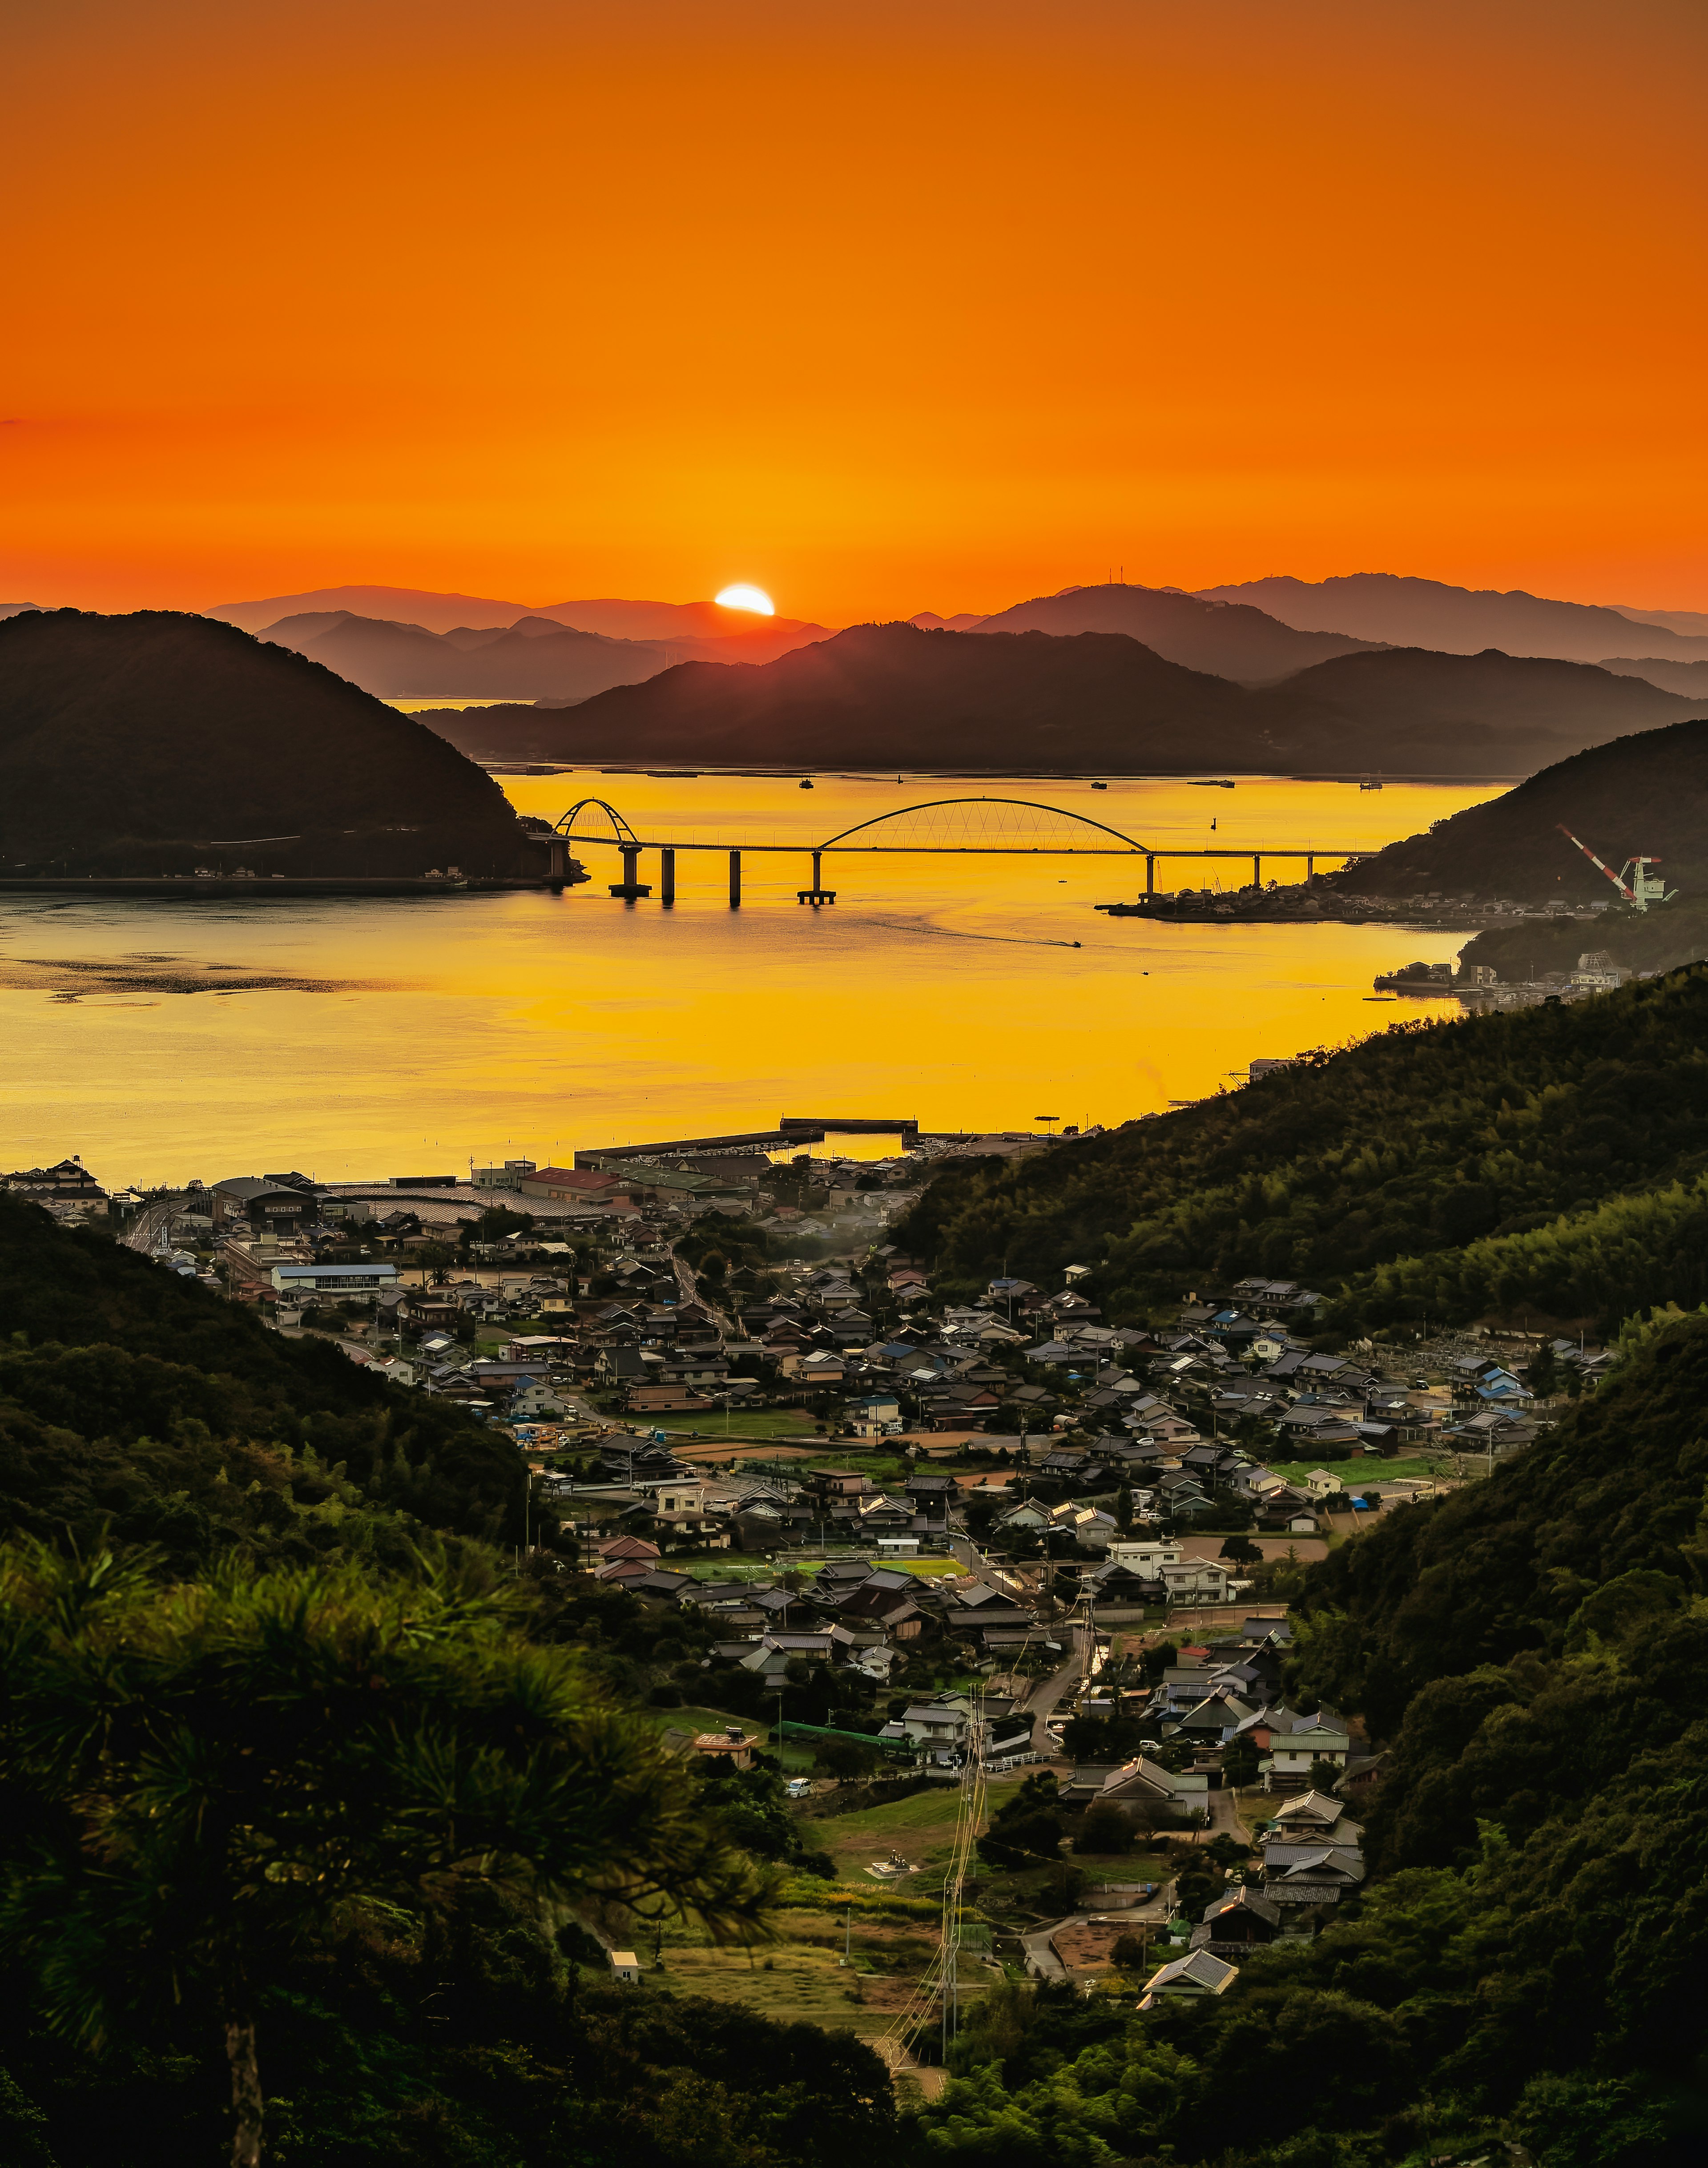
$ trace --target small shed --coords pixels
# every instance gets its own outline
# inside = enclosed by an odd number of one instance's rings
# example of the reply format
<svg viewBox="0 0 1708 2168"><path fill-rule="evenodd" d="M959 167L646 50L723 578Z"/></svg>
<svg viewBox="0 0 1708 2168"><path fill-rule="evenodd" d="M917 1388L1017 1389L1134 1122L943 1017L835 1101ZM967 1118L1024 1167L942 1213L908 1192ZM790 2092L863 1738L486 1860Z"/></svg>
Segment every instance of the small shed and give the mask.
<svg viewBox="0 0 1708 2168"><path fill-rule="evenodd" d="M613 1949L608 1953L613 1979L623 1984L638 1985L640 1979L640 1968L638 1958L634 1952Z"/></svg>

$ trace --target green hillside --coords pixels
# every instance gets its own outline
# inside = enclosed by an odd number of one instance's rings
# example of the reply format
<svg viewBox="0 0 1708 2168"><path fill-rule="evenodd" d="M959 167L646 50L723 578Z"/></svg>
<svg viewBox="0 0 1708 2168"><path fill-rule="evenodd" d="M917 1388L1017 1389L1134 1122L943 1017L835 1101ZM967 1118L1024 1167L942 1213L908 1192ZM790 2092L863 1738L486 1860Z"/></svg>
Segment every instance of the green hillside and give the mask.
<svg viewBox="0 0 1708 2168"><path fill-rule="evenodd" d="M122 1540L160 1544L178 1570L194 1573L237 1544L268 1561L303 1563L353 1549L399 1558L416 1528L496 1542L520 1539L523 1477L512 1448L449 1403L398 1393L320 1340L286 1341L247 1311L92 1232L62 1233L37 1206L0 1194L0 1529L91 1544L105 1526Z"/></svg>
<svg viewBox="0 0 1708 2168"><path fill-rule="evenodd" d="M1249 1273L1295 1278L1334 1297L1341 1326L1530 1315L1612 1327L1634 1310L1674 1300L1693 1307L1708 1291L1708 968L1695 966L1578 1003L1392 1028L1341 1054L1312 1055L1239 1092L1022 1161L964 1161L938 1175L894 1239L935 1262L950 1288L971 1291L1005 1268L1048 1286L1074 1262L1094 1267L1086 1286L1112 1320L1161 1320L1185 1293L1222 1291Z"/></svg>

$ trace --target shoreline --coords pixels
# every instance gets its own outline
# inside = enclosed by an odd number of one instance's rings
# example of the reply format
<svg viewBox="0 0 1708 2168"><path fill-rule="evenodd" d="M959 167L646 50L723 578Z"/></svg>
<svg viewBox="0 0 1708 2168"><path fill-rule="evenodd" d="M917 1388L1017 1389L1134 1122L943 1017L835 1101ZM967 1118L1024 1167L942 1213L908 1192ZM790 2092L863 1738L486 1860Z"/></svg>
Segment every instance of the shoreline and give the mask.
<svg viewBox="0 0 1708 2168"><path fill-rule="evenodd" d="M453 895L480 891L546 890L564 885L538 877L433 879L419 876L201 876L191 875L125 876L93 874L81 876L0 876L0 892L167 895L187 897L282 896L347 894L362 895Z"/></svg>

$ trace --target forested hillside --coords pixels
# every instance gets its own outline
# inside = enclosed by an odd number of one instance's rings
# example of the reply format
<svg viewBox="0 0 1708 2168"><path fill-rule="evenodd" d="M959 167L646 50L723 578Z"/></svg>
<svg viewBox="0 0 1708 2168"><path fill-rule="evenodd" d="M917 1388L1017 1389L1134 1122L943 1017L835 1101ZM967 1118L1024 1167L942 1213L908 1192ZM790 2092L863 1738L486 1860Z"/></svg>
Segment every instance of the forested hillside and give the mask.
<svg viewBox="0 0 1708 2168"><path fill-rule="evenodd" d="M1635 1310L1673 1300L1693 1307L1708 1294L1708 968L1698 965L1578 1003L1392 1028L1344 1053L1315 1055L1232 1094L1021 1161L963 1161L936 1177L895 1238L969 1292L1005 1269L1052 1286L1070 1262L1094 1267L1087 1286L1114 1320L1160 1320L1184 1293L1222 1290L1248 1273L1297 1278L1332 1296L1339 1327L1525 1315L1611 1328Z"/></svg>
<svg viewBox="0 0 1708 2168"><path fill-rule="evenodd" d="M179 1570L195 1571L239 1542L268 1560L300 1563L358 1544L394 1553L413 1526L498 1543L521 1539L523 1481L513 1448L449 1403L398 1393L319 1340L286 1341L244 1310L91 1232L61 1233L37 1206L0 1194L0 1529L90 1541L107 1522L121 1540L162 1544Z"/></svg>
<svg viewBox="0 0 1708 2168"><path fill-rule="evenodd" d="M1302 1602L1297 1688L1364 1714L1376 1739L1392 1741L1367 1834L1375 1877L1344 1917L1311 1942L1254 1953L1226 1995L1209 2003L1171 2002L1145 2018L1053 1990L1003 1990L988 1999L956 2052L961 2078L922 2118L930 2158L963 2150L1000 2168L1171 2161L1184 2168L1342 2168L1529 2156L1554 2168L1686 2168L1702 2159L1708 2117L1700 1983L1708 1956L1708 1632L1702 1499L1708 1464L1708 1320L1694 1319L1658 1332L1557 1433L1488 1481L1395 1514L1310 1571Z"/></svg>

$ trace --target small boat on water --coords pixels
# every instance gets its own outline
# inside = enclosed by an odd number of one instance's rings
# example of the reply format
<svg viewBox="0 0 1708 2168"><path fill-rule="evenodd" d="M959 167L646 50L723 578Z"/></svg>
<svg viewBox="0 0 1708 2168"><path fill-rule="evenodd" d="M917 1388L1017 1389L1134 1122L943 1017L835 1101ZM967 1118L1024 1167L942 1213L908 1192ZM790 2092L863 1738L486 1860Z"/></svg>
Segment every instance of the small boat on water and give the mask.
<svg viewBox="0 0 1708 2168"><path fill-rule="evenodd" d="M814 788L813 782L808 778L801 778L798 787L802 789L809 790Z"/></svg>
<svg viewBox="0 0 1708 2168"><path fill-rule="evenodd" d="M1202 778L1191 780L1191 787L1233 789L1236 785L1232 778Z"/></svg>
<svg viewBox="0 0 1708 2168"><path fill-rule="evenodd" d="M1090 788L1095 790L1106 790L1108 787L1106 782L1095 780L1090 784Z"/></svg>
<svg viewBox="0 0 1708 2168"><path fill-rule="evenodd" d="M1359 787L1363 791L1381 791L1385 786L1380 778L1367 775L1361 780Z"/></svg>

